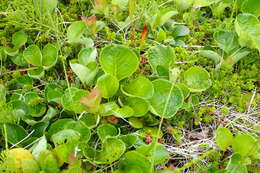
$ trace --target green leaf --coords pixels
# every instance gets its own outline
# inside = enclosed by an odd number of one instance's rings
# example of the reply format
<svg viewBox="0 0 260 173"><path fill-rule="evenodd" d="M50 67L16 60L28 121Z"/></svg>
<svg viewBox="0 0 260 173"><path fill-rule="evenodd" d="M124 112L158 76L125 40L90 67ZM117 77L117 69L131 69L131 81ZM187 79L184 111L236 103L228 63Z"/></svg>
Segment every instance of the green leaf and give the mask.
<svg viewBox="0 0 260 173"><path fill-rule="evenodd" d="M216 132L216 136L215 139L217 144L221 150L226 151L228 147L232 145L233 141L233 136L231 132L230 133L229 129L225 128L221 128L219 127Z"/></svg>
<svg viewBox="0 0 260 173"><path fill-rule="evenodd" d="M119 163L119 169L120 173L127 173L125 172L134 173L152 173L153 171L152 165L149 159L148 159L141 154L136 151L129 151L124 155L124 159Z"/></svg>
<svg viewBox="0 0 260 173"><path fill-rule="evenodd" d="M178 10L178 11L182 11L186 10L191 7L192 7L193 3L194 0L174 0L175 3Z"/></svg>
<svg viewBox="0 0 260 173"><path fill-rule="evenodd" d="M138 77L131 81L125 85L122 86L122 90L126 95L134 97L139 97L144 99L148 99L152 97L154 92L154 90L152 82L150 80L143 76L138 76Z"/></svg>
<svg viewBox="0 0 260 173"><path fill-rule="evenodd" d="M75 112L75 113L79 113L79 114L87 110L87 109L84 105L80 103L80 99L83 97L88 95L88 91L72 87L65 90L64 94L61 99L61 103L64 109Z"/></svg>
<svg viewBox="0 0 260 173"><path fill-rule="evenodd" d="M106 124L99 126L97 129L97 133L99 137L102 140L100 141L105 141L105 139L109 137L118 135L118 131L117 128L110 124Z"/></svg>
<svg viewBox="0 0 260 173"><path fill-rule="evenodd" d="M40 152L38 159L39 160L37 160L41 168L41 170L47 173L58 173L60 172L58 162L56 158L52 152L48 150L43 150L45 151Z"/></svg>
<svg viewBox="0 0 260 173"><path fill-rule="evenodd" d="M224 173L248 173L247 168L247 166L242 164L244 163L243 162L244 158L240 155L236 153L234 154L233 154L225 170L227 171Z"/></svg>
<svg viewBox="0 0 260 173"><path fill-rule="evenodd" d="M73 22L68 28L67 33L67 38L69 43L75 43L80 41L81 39L81 37L83 33L86 28L86 24L82 21L75 21L77 22Z"/></svg>
<svg viewBox="0 0 260 173"><path fill-rule="evenodd" d="M80 119L81 121L85 123L87 127L91 129L96 127L99 123L100 119L100 116L96 114L84 114Z"/></svg>
<svg viewBox="0 0 260 173"><path fill-rule="evenodd" d="M137 152L142 154L147 158L152 161L154 160L154 164L165 164L167 160L168 158L169 160L169 153L165 147L161 144L157 143L150 143L152 144L142 146L137 148L136 150Z"/></svg>
<svg viewBox="0 0 260 173"><path fill-rule="evenodd" d="M184 98L184 99L188 98L189 94L190 96L190 91L188 87L184 84L182 83L180 83L175 86L179 87L179 90L180 88L183 94Z"/></svg>
<svg viewBox="0 0 260 173"><path fill-rule="evenodd" d="M22 53L18 53L18 54L12 57L11 58L12 62L17 65L20 66L24 66L28 65L24 58Z"/></svg>
<svg viewBox="0 0 260 173"><path fill-rule="evenodd" d="M128 135L120 135L119 138L120 139L124 142L127 148L129 148L133 146L136 142L138 137L136 135L130 134L126 134Z"/></svg>
<svg viewBox="0 0 260 173"><path fill-rule="evenodd" d="M191 92L201 92L206 90L211 86L212 82L210 78L210 74L204 69L200 67L196 66L194 67L192 67L185 71L183 75L184 77L184 82L188 88L189 88Z"/></svg>
<svg viewBox="0 0 260 173"><path fill-rule="evenodd" d="M218 1L216 0L194 0L194 6L197 7L205 7L210 5Z"/></svg>
<svg viewBox="0 0 260 173"><path fill-rule="evenodd" d="M33 1L34 5L34 8L38 10L40 14L45 13L52 13L57 6L58 2L58 0L35 0Z"/></svg>
<svg viewBox="0 0 260 173"><path fill-rule="evenodd" d="M258 49L259 52L260 50L260 31L259 33L260 27L260 23L257 17L251 14L239 14L236 19L235 24L235 28L237 33L239 37L239 42L241 46Z"/></svg>
<svg viewBox="0 0 260 173"><path fill-rule="evenodd" d="M79 52L78 57L79 63L85 66L87 66L92 62L96 62L97 52L98 51L94 48L85 48L83 49Z"/></svg>
<svg viewBox="0 0 260 173"><path fill-rule="evenodd" d="M98 79L96 83L96 86L100 88L102 92L102 97L106 98L110 98L115 95L119 87L119 81L113 76L106 74L105 74L98 78Z"/></svg>
<svg viewBox="0 0 260 173"><path fill-rule="evenodd" d="M47 149L47 141L45 136L42 136L36 144L34 144L32 148L29 149L32 151L32 155L33 155L35 159L38 159L38 157L41 151L43 151Z"/></svg>
<svg viewBox="0 0 260 173"><path fill-rule="evenodd" d="M251 136L247 134L237 134L234 139L233 144L232 142L232 147L234 151L242 156L247 156L252 155L257 152L258 148L256 144L257 144L256 140Z"/></svg>
<svg viewBox="0 0 260 173"><path fill-rule="evenodd" d="M172 32L172 36L176 38L176 37L180 37L189 35L190 31L189 28L183 25L179 25L175 27Z"/></svg>
<svg viewBox="0 0 260 173"><path fill-rule="evenodd" d="M41 66L42 64L42 54L40 48L36 45L33 44L31 45L24 50L23 53L24 58L28 63L33 65L36 66Z"/></svg>
<svg viewBox="0 0 260 173"><path fill-rule="evenodd" d="M74 130L70 129L66 129L62 130L52 135L51 139L55 145L56 146L61 145L59 144L63 144L67 142L74 141L74 142L79 141L81 135L80 134L80 133Z"/></svg>
<svg viewBox="0 0 260 173"><path fill-rule="evenodd" d="M39 67L36 69L32 70L28 70L27 72L29 77L36 79L40 79L39 80L43 77L44 77L45 71L44 73L44 68L43 67Z"/></svg>
<svg viewBox="0 0 260 173"><path fill-rule="evenodd" d="M128 97L124 99L124 103L130 107L134 110L134 112L133 116L135 117L139 117L143 116L148 112L149 108L149 103L145 100L141 98L135 97Z"/></svg>
<svg viewBox="0 0 260 173"><path fill-rule="evenodd" d="M60 104L61 102L61 98L64 92L63 92L62 88L58 85L54 84L51 84L47 86L44 91L45 95L45 99L46 98L48 102L54 102Z"/></svg>
<svg viewBox="0 0 260 173"><path fill-rule="evenodd" d="M243 13L250 13L258 17L259 15L260 17L260 1L258 0L244 0L242 4L241 9Z"/></svg>
<svg viewBox="0 0 260 173"><path fill-rule="evenodd" d="M151 21L152 28L157 27L159 27L163 25L175 15L179 13L171 8L165 8L161 10L156 13L155 19L153 19L152 23Z"/></svg>
<svg viewBox="0 0 260 173"><path fill-rule="evenodd" d="M125 46L121 45L109 45L102 50L100 57L100 62L101 66L105 73L109 74L116 77L119 81L130 76L137 70L139 63L138 58L134 52L130 49Z"/></svg>
<svg viewBox="0 0 260 173"><path fill-rule="evenodd" d="M16 124L8 123L6 125L5 123L6 131L7 139L9 143L14 144L18 143L19 142L25 138L28 134L25 129L21 126ZM20 146L20 145L21 144L17 145Z"/></svg>
<svg viewBox="0 0 260 173"><path fill-rule="evenodd" d="M42 51L42 64L46 70L47 69L48 69L55 65L58 59L58 52L57 48L53 45L52 44L48 44L46 45L45 45Z"/></svg>
<svg viewBox="0 0 260 173"><path fill-rule="evenodd" d="M110 164L115 161L119 159L122 156L126 149L126 147L123 141L119 139L113 138L107 138L104 142L102 146L102 150L101 151L97 151L94 159L94 163L99 164Z"/></svg>
<svg viewBox="0 0 260 173"><path fill-rule="evenodd" d="M135 128L143 128L143 124L141 120L141 119L133 117L134 118L129 118L128 121L131 126Z"/></svg>
<svg viewBox="0 0 260 173"><path fill-rule="evenodd" d="M26 158L26 159L21 160L21 168L23 169L21 169L23 173L39 173L40 171L39 165L38 164L36 160L30 158Z"/></svg>
<svg viewBox="0 0 260 173"><path fill-rule="evenodd" d="M4 53L10 56L15 56L19 54L19 49L14 47L15 48L5 47L4 49Z"/></svg>
<svg viewBox="0 0 260 173"><path fill-rule="evenodd" d="M149 49L148 54L148 61L152 68L154 73L160 76L168 76L169 74L169 69L175 59L175 54L172 48L160 45L156 46L155 46Z"/></svg>
<svg viewBox="0 0 260 173"><path fill-rule="evenodd" d="M38 93L36 92L29 92L24 95L25 103L29 106L29 110L28 114L32 116L33 117L39 117L43 116L46 111L47 108L45 104L43 102L42 104L42 99Z"/></svg>
<svg viewBox="0 0 260 173"><path fill-rule="evenodd" d="M152 112L157 115L164 118L169 118L173 117L182 106L184 99L182 92L177 86L172 85L169 81L160 79L158 79L153 81L154 89L154 94L152 98L150 99L151 109Z"/></svg>
<svg viewBox="0 0 260 173"><path fill-rule="evenodd" d="M211 50L200 50L198 51L199 55L200 55L213 61L215 64L216 65L222 62L223 60L223 59L218 53Z"/></svg>
<svg viewBox="0 0 260 173"><path fill-rule="evenodd" d="M17 31L19 32L15 32L12 36L12 44L13 44L15 48L19 48L24 45L27 41L28 36L25 32L21 31Z"/></svg>
<svg viewBox="0 0 260 173"><path fill-rule="evenodd" d="M73 130L77 131L80 135L80 139L85 142L88 142L90 138L91 134L90 130L83 122L79 121L75 121L71 119L58 119L58 120L51 124L51 125L48 131L48 137L52 137L55 134L61 131L70 129ZM67 136L74 134L74 132L68 132L68 134ZM63 135L61 134L60 134L61 136ZM66 138L66 133L65 136ZM62 139L61 137L60 139Z"/></svg>
<svg viewBox="0 0 260 173"><path fill-rule="evenodd" d="M97 73L97 68L93 69L88 68L88 67L81 64L78 64L77 61L73 60L71 61L70 62L70 66L74 73L78 76L82 83L85 83L90 84L92 82L95 77Z"/></svg>
<svg viewBox="0 0 260 173"><path fill-rule="evenodd" d="M229 54L235 49L239 48L238 39L238 37L234 31L224 30L223 31L219 31L214 33L214 39L217 43L219 47L227 53Z"/></svg>
<svg viewBox="0 0 260 173"><path fill-rule="evenodd" d="M0 106L3 106L6 102L6 98L7 90L4 86L0 84Z"/></svg>

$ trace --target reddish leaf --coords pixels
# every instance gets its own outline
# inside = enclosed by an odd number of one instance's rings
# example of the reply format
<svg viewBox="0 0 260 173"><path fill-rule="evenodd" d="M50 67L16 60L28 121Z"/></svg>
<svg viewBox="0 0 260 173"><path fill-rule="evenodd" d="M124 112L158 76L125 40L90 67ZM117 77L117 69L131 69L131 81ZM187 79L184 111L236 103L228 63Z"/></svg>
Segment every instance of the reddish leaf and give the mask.
<svg viewBox="0 0 260 173"><path fill-rule="evenodd" d="M118 119L113 115L107 117L107 121L111 123L112 124L117 124L118 123Z"/></svg>
<svg viewBox="0 0 260 173"><path fill-rule="evenodd" d="M91 92L90 91L86 97L82 97L80 100L80 102L84 105L88 107L93 111L95 112L96 111L99 109L100 104L102 96L101 89L98 87L94 88Z"/></svg>
<svg viewBox="0 0 260 173"><path fill-rule="evenodd" d="M141 34L141 44L143 45L147 35L148 29L147 25L145 23L143 30Z"/></svg>

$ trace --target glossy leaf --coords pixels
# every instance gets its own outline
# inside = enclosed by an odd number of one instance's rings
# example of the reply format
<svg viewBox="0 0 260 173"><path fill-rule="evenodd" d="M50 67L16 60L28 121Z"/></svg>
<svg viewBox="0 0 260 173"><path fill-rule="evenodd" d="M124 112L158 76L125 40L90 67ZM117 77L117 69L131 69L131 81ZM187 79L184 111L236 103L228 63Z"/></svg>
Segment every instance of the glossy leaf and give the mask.
<svg viewBox="0 0 260 173"><path fill-rule="evenodd" d="M55 102L60 104L61 102L61 98L63 94L63 91L61 87L57 85L53 84L51 84L47 86L44 91L45 95L45 99L46 98L48 102Z"/></svg>
<svg viewBox="0 0 260 173"><path fill-rule="evenodd" d="M138 129L143 128L143 124L141 120L141 119L133 117L131 118L129 118L128 121L130 125L134 128L140 128Z"/></svg>
<svg viewBox="0 0 260 173"><path fill-rule="evenodd" d="M231 53L232 50L239 48L238 39L238 37L234 31L224 30L223 31L219 31L214 33L214 38L217 43L219 47L227 53Z"/></svg>
<svg viewBox="0 0 260 173"><path fill-rule="evenodd" d="M259 33L260 27L260 23L257 17L251 14L239 14L236 19L235 24L235 28L237 33L239 37L239 42L241 46L258 49L260 52L260 31Z"/></svg>
<svg viewBox="0 0 260 173"><path fill-rule="evenodd" d="M246 13L250 13L253 14L258 17L259 15L260 17L260 1L258 0L244 0L241 6L241 8L242 12Z"/></svg>
<svg viewBox="0 0 260 173"><path fill-rule="evenodd" d="M83 97L88 95L88 91L76 88L69 88L65 90L64 94L61 99L61 103L64 109L75 112L75 113L79 113L79 114L87 110L87 109L84 105L80 103L80 99Z"/></svg>
<svg viewBox="0 0 260 173"><path fill-rule="evenodd" d="M154 161L154 164L162 164L166 162L169 157L169 153L165 147L161 144L157 143L150 143L152 144L142 146L136 149L136 151L142 154L147 158L152 161Z"/></svg>
<svg viewBox="0 0 260 173"><path fill-rule="evenodd" d="M28 36L25 32L21 31L17 31L19 32L15 32L12 36L12 44L15 46L13 47L19 48L24 45L27 41Z"/></svg>
<svg viewBox="0 0 260 173"><path fill-rule="evenodd" d="M109 45L102 50L100 57L100 62L101 66L105 73L109 74L116 77L119 81L130 76L137 70L138 66L139 63L138 58L134 52L130 49L122 45Z"/></svg>
<svg viewBox="0 0 260 173"><path fill-rule="evenodd" d="M232 142L232 147L234 151L242 156L248 156L254 154L258 149L256 144L257 144L256 140L251 136L248 134L237 134L234 139L233 144Z"/></svg>
<svg viewBox="0 0 260 173"><path fill-rule="evenodd" d="M131 81L127 84L122 86L122 88L125 94L129 96L133 96L138 97L145 99L148 99L152 97L154 92L154 90L152 82L150 80L143 76L138 76L138 77Z"/></svg>
<svg viewBox="0 0 260 173"><path fill-rule="evenodd" d="M119 81L113 76L106 74L105 74L100 77L99 77L97 81L96 86L100 88L102 92L102 97L106 98L110 98L115 95L119 87Z"/></svg>
<svg viewBox="0 0 260 173"><path fill-rule="evenodd" d="M97 69L95 68L96 69L91 69L86 66L82 65L83 64L79 64L75 61L74 60L70 61L70 66L73 71L79 78L82 82L83 83L88 83L88 84L92 82L97 73Z"/></svg>
<svg viewBox="0 0 260 173"><path fill-rule="evenodd" d="M33 65L36 66L41 66L42 64L42 54L40 48L36 45L33 44L31 45L24 50L23 53L24 58L28 63Z"/></svg>
<svg viewBox="0 0 260 173"><path fill-rule="evenodd" d="M228 147L232 145L233 140L233 136L231 132L230 133L229 129L225 128L218 128L216 132L216 139L215 139L217 144L221 150L226 151Z"/></svg>
<svg viewBox="0 0 260 173"><path fill-rule="evenodd" d="M159 79L153 81L154 89L154 93L153 97L149 100L151 105L151 111L155 114L161 117L165 118L169 118L173 117L182 106L184 99L182 92L179 88L173 85L169 82L165 80Z"/></svg>
<svg viewBox="0 0 260 173"><path fill-rule="evenodd" d="M73 22L68 28L67 33L68 42L71 43L79 42L83 33L86 28L86 24L82 21L75 21L77 22Z"/></svg>
<svg viewBox="0 0 260 173"><path fill-rule="evenodd" d="M119 163L119 169L120 173L129 172L133 172L133 173L137 172L148 173L152 173L153 171L152 165L149 159L148 159L140 153L136 151L129 151L124 155L124 159Z"/></svg>
<svg viewBox="0 0 260 173"><path fill-rule="evenodd" d="M191 92L201 92L206 90L211 86L212 82L210 78L210 76L208 72L204 69L200 67L196 66L194 67L192 67L185 71L183 75L184 77L184 82L188 88L189 88Z"/></svg>
<svg viewBox="0 0 260 173"><path fill-rule="evenodd" d="M100 126L97 128L97 133L99 137L102 140L100 141L104 141L106 138L118 135L118 132L117 127L116 129L113 125L109 124L105 124Z"/></svg>
<svg viewBox="0 0 260 173"><path fill-rule="evenodd" d="M169 69L175 59L175 54L172 48L159 45L157 46L155 46L149 49L148 54L148 61L152 68L154 73L161 76L168 76L169 74Z"/></svg>
<svg viewBox="0 0 260 173"><path fill-rule="evenodd" d="M89 65L89 63L94 62L96 62L97 52L98 51L94 48L85 48L83 49L79 52L78 57L79 63L85 66Z"/></svg>
<svg viewBox="0 0 260 173"><path fill-rule="evenodd" d="M16 124L6 123L8 124L5 124L7 138L9 143L14 144L18 143L19 142L25 138L28 134L25 129L21 126ZM20 146L19 144L18 146Z"/></svg>
<svg viewBox="0 0 260 173"><path fill-rule="evenodd" d="M133 116L135 117L139 117L143 116L148 112L149 108L149 104L146 100L136 97L128 97L123 100L125 100L124 103L132 108L134 112Z"/></svg>
<svg viewBox="0 0 260 173"><path fill-rule="evenodd" d="M42 51L42 64L46 70L47 69L48 69L55 65L58 59L58 52L57 48L53 45L52 44L48 44L46 45L45 45Z"/></svg>

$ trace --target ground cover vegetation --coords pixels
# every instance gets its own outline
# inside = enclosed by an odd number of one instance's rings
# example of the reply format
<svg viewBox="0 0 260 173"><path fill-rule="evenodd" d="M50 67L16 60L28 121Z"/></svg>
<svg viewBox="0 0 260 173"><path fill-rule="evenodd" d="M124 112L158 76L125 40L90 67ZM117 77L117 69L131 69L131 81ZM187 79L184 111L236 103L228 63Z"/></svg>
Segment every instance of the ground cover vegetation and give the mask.
<svg viewBox="0 0 260 173"><path fill-rule="evenodd" d="M0 161L0 173L9 173L125 173L256 173L260 172L260 126L259 122L260 110L259 104L260 64L260 0L255 0L0 0Z"/></svg>

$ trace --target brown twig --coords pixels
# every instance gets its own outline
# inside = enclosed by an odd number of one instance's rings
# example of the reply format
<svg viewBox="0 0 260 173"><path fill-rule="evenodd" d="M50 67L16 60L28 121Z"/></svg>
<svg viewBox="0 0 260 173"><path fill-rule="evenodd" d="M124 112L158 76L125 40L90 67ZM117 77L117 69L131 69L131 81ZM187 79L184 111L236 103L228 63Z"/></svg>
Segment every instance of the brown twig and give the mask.
<svg viewBox="0 0 260 173"><path fill-rule="evenodd" d="M14 70L6 72L2 72L2 74L0 71L0 75L11 74L9 73L20 72L24 72L25 71L37 69L39 67L28 67L30 68L26 68Z"/></svg>

